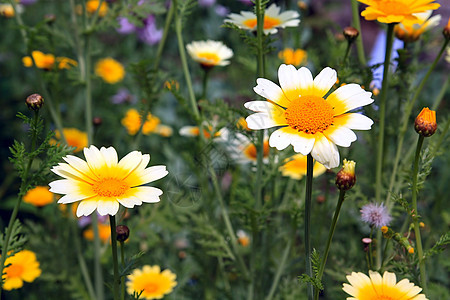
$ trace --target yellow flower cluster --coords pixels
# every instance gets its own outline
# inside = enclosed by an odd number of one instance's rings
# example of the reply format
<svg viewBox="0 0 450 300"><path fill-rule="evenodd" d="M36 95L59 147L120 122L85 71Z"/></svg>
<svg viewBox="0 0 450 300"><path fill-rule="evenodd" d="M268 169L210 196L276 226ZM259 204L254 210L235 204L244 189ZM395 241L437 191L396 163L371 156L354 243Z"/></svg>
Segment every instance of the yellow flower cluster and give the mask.
<svg viewBox="0 0 450 300"><path fill-rule="evenodd" d="M143 135L148 135L151 133L156 133L162 136L167 137L171 136L173 132L172 128L168 126L160 124L160 119L148 112L147 118L143 126L142 131ZM137 134L141 126L141 117L139 113L136 109L129 109L126 113L125 117L121 121L122 125L127 129L128 134L133 135Z"/></svg>
<svg viewBox="0 0 450 300"><path fill-rule="evenodd" d="M307 59L307 53L305 50L299 49L286 48L278 53L278 56L285 64L290 65L298 66L303 65L306 63Z"/></svg>
<svg viewBox="0 0 450 300"><path fill-rule="evenodd" d="M86 10L88 13L89 14L94 14L97 10L98 8L98 16L102 17L106 15L108 11L108 6L106 2L104 1L100 4L100 2L99 0L90 0L86 2ZM99 9L99 5L100 5L100 7Z"/></svg>
<svg viewBox="0 0 450 300"><path fill-rule="evenodd" d="M49 70L53 68L56 61L58 69L69 69L73 66L77 66L79 64L75 60L65 57L56 57L52 54L46 54L40 51L34 50L36 51L32 51L31 58L30 56L26 56L21 59L25 67L33 67L33 59L37 67L41 69Z"/></svg>

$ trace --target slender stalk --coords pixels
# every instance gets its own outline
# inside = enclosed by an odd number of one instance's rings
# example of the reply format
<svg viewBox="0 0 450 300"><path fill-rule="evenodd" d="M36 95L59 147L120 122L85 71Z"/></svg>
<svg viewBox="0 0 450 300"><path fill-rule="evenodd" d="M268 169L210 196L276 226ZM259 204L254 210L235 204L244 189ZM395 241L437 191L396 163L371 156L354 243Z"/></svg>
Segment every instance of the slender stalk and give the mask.
<svg viewBox="0 0 450 300"><path fill-rule="evenodd" d="M281 275L284 270L288 256L290 252L292 243L292 240L289 240L286 246L279 264L275 275L268 295L265 300L271 300L273 297L276 291Z"/></svg>
<svg viewBox="0 0 450 300"><path fill-rule="evenodd" d="M228 212L223 199L219 183L218 182L217 177L214 170L210 164L208 164L208 169L216 194L217 199L218 199L221 210L222 216L224 220L226 228L228 232L233 250L237 258L238 263L245 278L248 278L249 274L248 270L243 259L238 250L238 245L234 229L233 228L229 217Z"/></svg>
<svg viewBox="0 0 450 300"><path fill-rule="evenodd" d="M207 88L209 76L209 71L210 73L211 68L205 67L203 69L203 73L202 90L202 94L201 99L205 100L206 98Z"/></svg>
<svg viewBox="0 0 450 300"><path fill-rule="evenodd" d="M113 265L114 273L113 292L114 300L118 300L120 292L119 291L119 285L120 281L118 267L117 241L116 236L117 236L116 229L116 223L115 216L110 215L109 218L110 222L111 234L111 243L112 247Z"/></svg>
<svg viewBox="0 0 450 300"><path fill-rule="evenodd" d="M444 84L443 84L439 93L435 99L431 108L431 110L436 111L439 105L444 98L444 96L447 90L448 86L450 82L450 77L448 77L447 80L444 81Z"/></svg>
<svg viewBox="0 0 450 300"><path fill-rule="evenodd" d="M124 241L120 241L121 262L122 269L126 268L125 267L125 259L124 250L125 252L124 245ZM125 276L123 276L120 278L121 296L121 300L125 300Z"/></svg>
<svg viewBox="0 0 450 300"><path fill-rule="evenodd" d="M8 255L9 248L9 244L11 237L13 226L18 214L18 213L22 199L26 192L26 188L28 185L28 176L35 156L31 155L27 164L25 168L23 176L21 182L17 199L12 212L3 242L2 253L0 260L0 274L3 274L5 262ZM34 111L33 123L31 128L32 136L32 140L31 144L30 153L32 153L36 150L37 138L38 138L36 129L38 125L39 119L39 109ZM3 280L0 280L0 300L1 298L1 292L3 285Z"/></svg>
<svg viewBox="0 0 450 300"><path fill-rule="evenodd" d="M379 115L379 128L377 153L376 162L376 179L375 194L376 202L379 203L381 202L382 183L383 156L384 147L385 121L386 102L389 82L388 78L389 72L389 68L391 56L393 41L393 31L395 24L393 23L388 24L388 28L386 36L386 48L384 66L383 73L382 88L380 96ZM377 269L381 268L381 260L382 256L381 249L381 243L376 243L376 261ZM377 231L377 240L381 240L381 231Z"/></svg>
<svg viewBox="0 0 450 300"><path fill-rule="evenodd" d="M196 100L192 84L192 82L188 67L186 56L185 48L182 35L182 17L179 15L177 7L177 0L172 0L172 4L175 8L175 29L177 38L180 57L185 78L188 89L189 98L191 105L192 110L197 121L201 120L200 119L200 114L197 105L197 100Z"/></svg>
<svg viewBox="0 0 450 300"><path fill-rule="evenodd" d="M398 143L392 171L390 181L388 192L386 198L386 206L390 211L391 207L391 194L395 184L398 167L402 154L404 138L407 130L407 128L410 123L409 119L413 108L415 103L423 89L431 74L438 62L442 56L450 40L447 39L444 43L435 59L432 64L429 68L426 74L420 83L413 97L407 104L404 111L403 115L402 124L399 133ZM447 85L449 80L447 80L446 83Z"/></svg>
<svg viewBox="0 0 450 300"><path fill-rule="evenodd" d="M373 270L373 249L372 245L373 243L371 242L369 245L368 254L369 252L369 270ZM374 228L375 227L371 226L370 236L369 236L371 240L373 240L373 234ZM381 243L381 239L377 239L377 243Z"/></svg>
<svg viewBox="0 0 450 300"><path fill-rule="evenodd" d="M304 220L305 232L304 230L305 236L305 245L306 259L305 263L306 273L308 276L313 277L312 271L311 260L311 255L310 232L311 213L312 193L313 169L313 158L311 154L307 154L307 168L306 183L305 206L305 213ZM308 299L311 300L313 299L313 288L312 283L308 282L307 285L307 291Z"/></svg>
<svg viewBox="0 0 450 300"><path fill-rule="evenodd" d="M347 42L347 45L343 61L344 66L345 65L349 54L350 52L351 47L352 43L351 42Z"/></svg>
<svg viewBox="0 0 450 300"><path fill-rule="evenodd" d="M417 206L417 188L418 174L420 154L424 139L424 136L420 135L419 136L414 161L413 170L412 197L413 219L416 242L417 253L419 261L420 277L420 282L425 294L427 294L427 290L426 269L422 245L420 229L419 222L419 216Z"/></svg>
<svg viewBox="0 0 450 300"><path fill-rule="evenodd" d="M358 4L359 3L355 0L351 0L352 10L352 21L353 27L355 27L359 32L359 36L356 40L357 49L357 53L360 64L360 65L365 66L366 64L366 60L364 50L362 34L360 23Z"/></svg>
<svg viewBox="0 0 450 300"><path fill-rule="evenodd" d="M322 278L330 248L332 239L333 238L336 227L337 221L339 216L340 210L345 198L345 190L340 190L338 202L335 211L332 221L328 236L328 237L325 249L319 269L317 276L317 277L320 281ZM315 290L315 299L318 300L319 298L319 292L320 292L316 287Z"/></svg>

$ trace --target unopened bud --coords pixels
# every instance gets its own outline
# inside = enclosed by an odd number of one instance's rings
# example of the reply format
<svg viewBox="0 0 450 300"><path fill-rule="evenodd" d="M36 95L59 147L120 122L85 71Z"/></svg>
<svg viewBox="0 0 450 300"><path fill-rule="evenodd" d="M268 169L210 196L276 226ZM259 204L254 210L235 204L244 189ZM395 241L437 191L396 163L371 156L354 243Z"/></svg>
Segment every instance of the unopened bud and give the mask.
<svg viewBox="0 0 450 300"><path fill-rule="evenodd" d="M96 126L100 126L102 123L102 118L100 117L94 117L93 120L93 125Z"/></svg>
<svg viewBox="0 0 450 300"><path fill-rule="evenodd" d="M40 95L36 93L27 97L26 102L27 105L29 109L31 109L37 111L43 106L44 102L44 98Z"/></svg>
<svg viewBox="0 0 450 300"><path fill-rule="evenodd" d="M44 17L44 21L49 24L50 24L50 25L54 23L56 19L56 15L52 14L46 14Z"/></svg>
<svg viewBox="0 0 450 300"><path fill-rule="evenodd" d="M386 226L382 226L381 229L382 233L385 234L388 232L389 228Z"/></svg>
<svg viewBox="0 0 450 300"><path fill-rule="evenodd" d="M419 225L420 228L424 228L425 227L425 223L424 222L420 222Z"/></svg>
<svg viewBox="0 0 450 300"><path fill-rule="evenodd" d="M450 17L447 24L444 28L443 30L443 34L444 36L447 40L450 39Z"/></svg>
<svg viewBox="0 0 450 300"><path fill-rule="evenodd" d="M128 238L130 233L129 228L125 225L118 225L117 227L116 225L116 230L117 238L116 236L117 241L122 242L126 241Z"/></svg>
<svg viewBox="0 0 450 300"><path fill-rule="evenodd" d="M349 43L353 43L359 35L359 31L356 28L352 27L348 26L350 27L346 27L343 31L344 36L347 40Z"/></svg>
<svg viewBox="0 0 450 300"><path fill-rule="evenodd" d="M299 8L299 9L303 10L307 10L308 8L308 4L304 1L298 1L297 4Z"/></svg>
<svg viewBox="0 0 450 300"><path fill-rule="evenodd" d="M414 249L415 248L411 247L408 249L408 253L410 254L414 254Z"/></svg>
<svg viewBox="0 0 450 300"><path fill-rule="evenodd" d="M426 107L422 109L422 110L419 114L415 120L415 125L414 125L416 132L425 137L428 137L432 135L436 132L437 127L436 118L436 112L431 110Z"/></svg>
<svg viewBox="0 0 450 300"><path fill-rule="evenodd" d="M345 158L343 162L343 167L337 174L336 178L336 182L335 182L338 189L346 191L347 190L351 189L354 185L356 181L355 171L355 167L356 163L353 161L347 161Z"/></svg>

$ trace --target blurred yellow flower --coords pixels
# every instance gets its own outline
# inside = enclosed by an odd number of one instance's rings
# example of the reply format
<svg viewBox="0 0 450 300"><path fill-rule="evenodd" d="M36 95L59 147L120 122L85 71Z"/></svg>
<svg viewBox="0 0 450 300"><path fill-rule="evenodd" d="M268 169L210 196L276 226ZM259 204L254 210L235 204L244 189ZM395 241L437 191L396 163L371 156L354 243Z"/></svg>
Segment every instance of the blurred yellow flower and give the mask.
<svg viewBox="0 0 450 300"><path fill-rule="evenodd" d="M285 48L285 49L281 51L278 53L278 57L286 64L290 64L295 66L299 66L305 64L307 60L307 53L305 50L299 49Z"/></svg>
<svg viewBox="0 0 450 300"><path fill-rule="evenodd" d="M394 31L397 38L405 42L413 42L419 39L422 34L432 28L438 26L441 20L441 15L436 15L431 18L432 10L425 11L427 12L412 14L418 19L414 20L406 19L401 22L394 27Z"/></svg>
<svg viewBox="0 0 450 300"><path fill-rule="evenodd" d="M153 299L160 299L164 297L164 295L169 294L177 284L176 279L176 275L167 269L161 272L160 267L156 265L154 266L145 265L142 269L137 269L133 270L131 274L127 276L128 280L126 284L127 288L127 291L131 296L134 292L139 293L142 291L141 297L148 300Z"/></svg>
<svg viewBox="0 0 450 300"><path fill-rule="evenodd" d="M36 51L32 51L32 54L31 54L33 58L37 68L49 70L52 69L53 66L55 62L55 58L53 54L44 54L43 52L35 50ZM25 67L32 67L33 65L33 61L30 56L22 57L22 61Z"/></svg>
<svg viewBox="0 0 450 300"><path fill-rule="evenodd" d="M108 224L98 223L99 236L100 240L104 243L107 243L110 239L111 232L110 225ZM94 232L92 226L91 226L83 232L83 237L88 240L91 241L95 240L94 239Z"/></svg>
<svg viewBox="0 0 450 300"><path fill-rule="evenodd" d="M279 167L279 171L281 172L283 176L289 177L298 180L302 179L307 172L307 156L300 154L296 154L285 160L283 165ZM316 161L315 160L313 168L313 176L316 177L322 175L327 169L321 164Z"/></svg>
<svg viewBox="0 0 450 300"><path fill-rule="evenodd" d="M108 57L100 60L96 63L95 70L96 75L102 78L106 82L110 84L114 84L120 81L124 78L125 74L125 70L122 64L112 58Z"/></svg>
<svg viewBox="0 0 450 300"><path fill-rule="evenodd" d="M249 129L246 121L244 117L240 117L237 122L236 125L237 128L241 130L243 130L250 131L250 127Z"/></svg>
<svg viewBox="0 0 450 300"><path fill-rule="evenodd" d="M90 14L94 14L97 10L99 6L100 2L99 0L90 0L86 2L86 11ZM105 16L107 14L108 10L108 6L106 2L104 1L103 1L99 9L98 15L101 17Z"/></svg>
<svg viewBox="0 0 450 300"><path fill-rule="evenodd" d="M23 200L25 203L28 203L39 207L44 206L48 204L53 203L54 199L54 194L50 192L48 187L46 186L38 186L30 190L24 195Z"/></svg>
<svg viewBox="0 0 450 300"><path fill-rule="evenodd" d="M76 148L73 152L78 152L82 150L86 147L88 146L88 140L87 133L79 130L75 128L63 128L63 133L65 138L68 145ZM61 134L59 130L55 130L55 138L59 140L61 140ZM55 141L50 141L53 143L58 143Z"/></svg>
<svg viewBox="0 0 450 300"><path fill-rule="evenodd" d="M56 60L58 64L58 68L61 69L69 69L73 66L78 66L77 60L76 62L75 60L65 57L57 57Z"/></svg>
<svg viewBox="0 0 450 300"><path fill-rule="evenodd" d="M416 17L412 14L424 12L428 10L435 10L441 6L437 3L431 3L436 0L357 0L369 6L360 14L368 21L375 20L382 23L393 23L402 22L405 20L416 20Z"/></svg>
<svg viewBox="0 0 450 300"><path fill-rule="evenodd" d="M169 137L173 135L173 130L170 126L164 125L159 124L156 128L156 133L164 137Z"/></svg>
<svg viewBox="0 0 450 300"><path fill-rule="evenodd" d="M184 126L180 128L179 133L182 136L193 137L195 137L199 136L200 132L200 128L197 126ZM203 129L203 134L206 139L210 139L214 130L213 127L208 125L204 124ZM221 135L220 131L216 131L215 133L214 131L214 137L218 137Z"/></svg>
<svg viewBox="0 0 450 300"><path fill-rule="evenodd" d="M0 15L3 16L7 18L11 18L15 16L15 14L13 6L10 4L0 4Z"/></svg>
<svg viewBox="0 0 450 300"><path fill-rule="evenodd" d="M41 275L41 270L39 267L39 263L34 252L27 250L23 250L12 256L7 258L5 262L5 266L8 266L4 270L5 274L2 277L4 281L3 285L3 289L8 290L17 289L22 287L24 281L31 282Z"/></svg>
<svg viewBox="0 0 450 300"><path fill-rule="evenodd" d="M238 238L238 242L244 247L245 247L249 246L250 242L250 238L248 234L244 231L242 230L238 230L236 234L237 234Z"/></svg>
<svg viewBox="0 0 450 300"><path fill-rule="evenodd" d="M135 135L139 131L141 124L141 117L139 113L136 109L129 109L126 113L125 117L121 121L122 125L127 129L128 134ZM143 126L142 131L143 134L147 135L155 131L160 123L160 119L150 113L148 113L146 121Z"/></svg>

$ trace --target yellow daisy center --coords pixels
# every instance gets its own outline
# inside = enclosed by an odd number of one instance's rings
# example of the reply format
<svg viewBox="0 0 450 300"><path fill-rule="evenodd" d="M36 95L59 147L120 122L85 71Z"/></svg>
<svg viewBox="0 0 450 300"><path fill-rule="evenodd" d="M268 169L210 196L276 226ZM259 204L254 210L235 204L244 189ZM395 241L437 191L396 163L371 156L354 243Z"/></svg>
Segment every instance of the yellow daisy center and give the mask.
<svg viewBox="0 0 450 300"><path fill-rule="evenodd" d="M203 59L208 61L208 65L216 65L220 60L219 56L217 54L209 52L202 52L204 53L199 53L197 54L199 58Z"/></svg>
<svg viewBox="0 0 450 300"><path fill-rule="evenodd" d="M22 265L14 264L15 265L10 265L6 270L6 275L10 278L16 277L20 277L23 273L24 272L24 268Z"/></svg>
<svg viewBox="0 0 450 300"><path fill-rule="evenodd" d="M115 178L105 178L93 184L93 191L99 195L99 196L106 197L119 197L123 195L129 188L129 186L121 180L119 180Z"/></svg>
<svg viewBox="0 0 450 300"><path fill-rule="evenodd" d="M332 106L323 98L315 96L303 96L292 101L285 111L285 118L288 125L292 128L296 130L311 134L318 132L322 132L328 128L333 122L333 118L334 114Z"/></svg>
<svg viewBox="0 0 450 300"><path fill-rule="evenodd" d="M159 285L155 283L149 282L151 283L147 283L144 288L144 291L148 293L154 293L159 289Z"/></svg>
<svg viewBox="0 0 450 300"><path fill-rule="evenodd" d="M250 159L255 160L257 159L257 150L254 144L251 143L243 150L244 154ZM268 141L265 141L263 147L263 157L265 158L268 156L270 147Z"/></svg>
<svg viewBox="0 0 450 300"><path fill-rule="evenodd" d="M263 28L266 29L270 29L275 27L281 24L281 21L277 18L273 18L269 16L264 16L264 23ZM257 20L256 18L254 19L248 19L243 22L244 25L248 27L253 29L254 28L257 26Z"/></svg>

